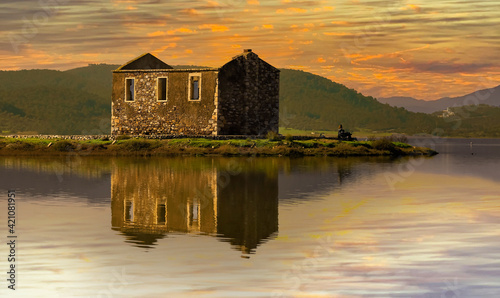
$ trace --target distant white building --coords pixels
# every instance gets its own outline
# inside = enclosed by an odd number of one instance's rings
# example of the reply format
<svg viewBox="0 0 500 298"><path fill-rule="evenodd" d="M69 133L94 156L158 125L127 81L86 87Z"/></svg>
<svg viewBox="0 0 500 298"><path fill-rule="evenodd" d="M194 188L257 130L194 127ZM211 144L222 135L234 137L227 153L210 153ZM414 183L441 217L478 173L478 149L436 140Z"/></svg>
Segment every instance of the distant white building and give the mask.
<svg viewBox="0 0 500 298"><path fill-rule="evenodd" d="M437 116L439 117L444 118L447 118L455 115L455 112L452 111L450 107L449 107L445 110L443 110L442 115Z"/></svg>

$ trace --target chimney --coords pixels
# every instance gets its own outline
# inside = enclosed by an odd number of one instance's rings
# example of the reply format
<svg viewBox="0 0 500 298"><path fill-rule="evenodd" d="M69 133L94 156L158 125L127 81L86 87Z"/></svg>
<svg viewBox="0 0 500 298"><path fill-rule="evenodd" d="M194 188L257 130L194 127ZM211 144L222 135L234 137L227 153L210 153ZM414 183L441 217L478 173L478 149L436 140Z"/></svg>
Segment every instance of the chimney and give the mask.
<svg viewBox="0 0 500 298"><path fill-rule="evenodd" d="M252 52L252 49L244 49L244 53L247 53Z"/></svg>

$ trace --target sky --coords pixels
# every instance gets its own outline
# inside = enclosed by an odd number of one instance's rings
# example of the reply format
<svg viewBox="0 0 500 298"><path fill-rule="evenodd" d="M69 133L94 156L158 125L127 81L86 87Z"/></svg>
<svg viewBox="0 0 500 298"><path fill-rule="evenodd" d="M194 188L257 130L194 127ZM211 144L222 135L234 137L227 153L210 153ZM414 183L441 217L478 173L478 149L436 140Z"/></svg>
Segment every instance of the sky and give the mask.
<svg viewBox="0 0 500 298"><path fill-rule="evenodd" d="M248 47L274 67L297 69L320 75L372 97L407 96L428 100L432 100L447 96L460 96L482 89L500 85L500 1L426 0L349 0L343 1L321 0L194 0L190 1L142 0L3 0L0 4L0 70L49 69L65 70L97 63L122 64L148 51L170 65L198 65L219 67Z"/></svg>

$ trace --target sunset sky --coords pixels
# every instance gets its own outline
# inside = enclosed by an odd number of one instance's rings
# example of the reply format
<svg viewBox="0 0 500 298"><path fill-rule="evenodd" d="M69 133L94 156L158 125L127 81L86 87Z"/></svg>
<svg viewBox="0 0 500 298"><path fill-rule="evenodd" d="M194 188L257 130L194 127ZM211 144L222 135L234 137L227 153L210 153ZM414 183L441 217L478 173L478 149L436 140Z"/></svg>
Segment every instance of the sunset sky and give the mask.
<svg viewBox="0 0 500 298"><path fill-rule="evenodd" d="M65 70L93 63L122 64L146 52L151 52L170 65L189 64L219 67L246 48L250 48L266 61L279 68L299 69L320 75L374 97L409 96L429 100L447 96L460 96L477 90L500 85L500 1L428 0L403 1L357 0L336 1L328 0L285 0L279 1L257 0L195 0L189 1L141 0L2 0L0 7L2 12L0 31L0 69L7 70L31 69L52 69Z"/></svg>

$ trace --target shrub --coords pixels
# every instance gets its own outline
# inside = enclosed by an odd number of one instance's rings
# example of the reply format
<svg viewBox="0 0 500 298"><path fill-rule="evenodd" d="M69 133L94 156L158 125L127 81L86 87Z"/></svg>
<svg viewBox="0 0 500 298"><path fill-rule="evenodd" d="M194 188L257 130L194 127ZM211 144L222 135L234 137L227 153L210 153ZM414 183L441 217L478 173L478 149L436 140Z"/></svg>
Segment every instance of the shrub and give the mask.
<svg viewBox="0 0 500 298"><path fill-rule="evenodd" d="M27 142L16 141L16 142L8 144L4 147L7 149L16 150L32 150L36 147L32 144Z"/></svg>
<svg viewBox="0 0 500 298"><path fill-rule="evenodd" d="M316 148L318 147L318 143L316 141L312 140L307 140L309 141L301 141L295 142L299 144L304 148Z"/></svg>
<svg viewBox="0 0 500 298"><path fill-rule="evenodd" d="M193 139L189 141L190 146L197 147L206 148L211 147L213 146L212 141L207 139L201 138L197 139Z"/></svg>
<svg viewBox="0 0 500 298"><path fill-rule="evenodd" d="M402 134L394 134L390 137L393 142L406 143L408 143L408 137L406 135Z"/></svg>
<svg viewBox="0 0 500 298"><path fill-rule="evenodd" d="M145 140L139 140L133 139L135 140L126 141L128 142L123 143L123 148L129 151L136 151L147 150L151 149L152 145L151 142L149 142Z"/></svg>
<svg viewBox="0 0 500 298"><path fill-rule="evenodd" d="M72 151L75 149L75 145L72 143L66 140L62 140L57 142L52 146L54 150L63 152L67 152Z"/></svg>
<svg viewBox="0 0 500 298"><path fill-rule="evenodd" d="M352 152L353 148L352 146L346 143L342 142L340 143L338 143L334 148L333 153L337 155L348 155Z"/></svg>
<svg viewBox="0 0 500 298"><path fill-rule="evenodd" d="M238 147L250 147L254 144L253 143L250 139L245 139L247 140L231 140L227 142L230 145Z"/></svg>
<svg viewBox="0 0 500 298"><path fill-rule="evenodd" d="M273 131L269 131L266 135L266 138L271 141L276 141L280 140L280 135L277 133Z"/></svg>
<svg viewBox="0 0 500 298"><path fill-rule="evenodd" d="M238 150L234 147L228 144L224 144L214 150L214 152L220 154L224 156L229 156L238 154Z"/></svg>
<svg viewBox="0 0 500 298"><path fill-rule="evenodd" d="M287 134L285 137L285 140L289 142L293 142L293 136L291 134Z"/></svg>
<svg viewBox="0 0 500 298"><path fill-rule="evenodd" d="M378 150L385 151L393 151L395 150L395 146L392 141L391 138L385 137L384 138L380 138L372 142L371 144L373 148Z"/></svg>

